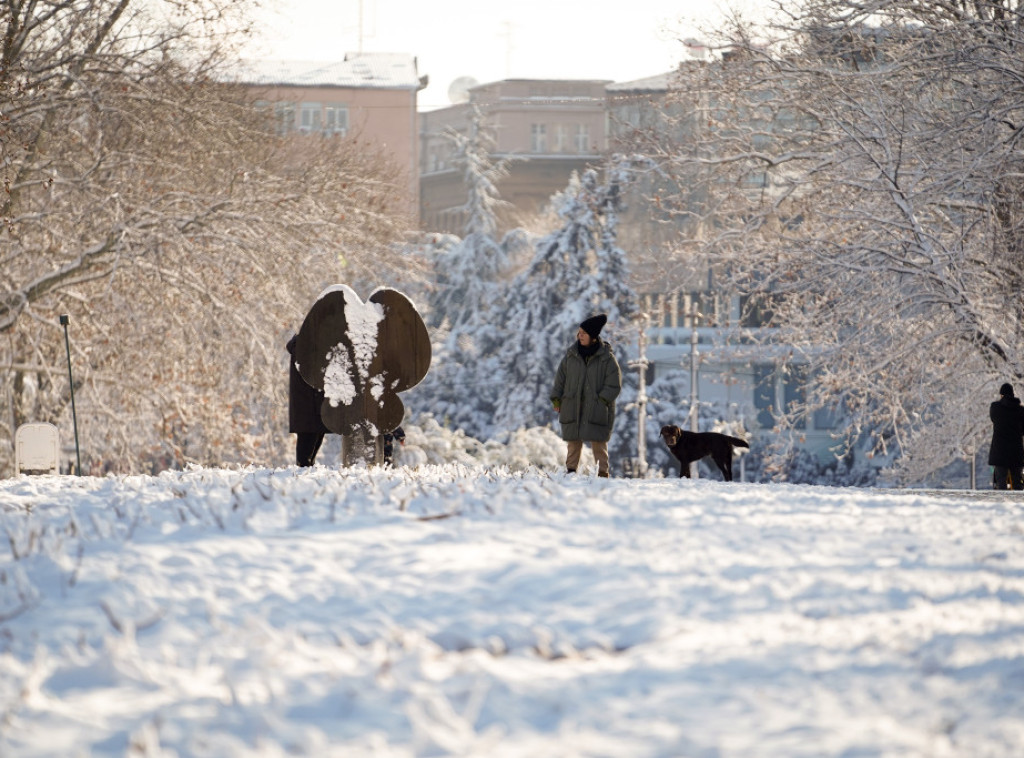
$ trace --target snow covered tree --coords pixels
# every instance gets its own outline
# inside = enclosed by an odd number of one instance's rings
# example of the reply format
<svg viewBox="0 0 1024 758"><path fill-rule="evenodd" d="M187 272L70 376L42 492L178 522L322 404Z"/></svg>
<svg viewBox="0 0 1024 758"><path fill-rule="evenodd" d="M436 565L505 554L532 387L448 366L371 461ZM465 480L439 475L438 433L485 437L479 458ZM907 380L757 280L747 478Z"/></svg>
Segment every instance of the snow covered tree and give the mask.
<svg viewBox="0 0 1024 758"><path fill-rule="evenodd" d="M66 441L72 438L66 363L58 315L68 313L84 465L137 471L145 465L288 460L285 341L324 286L341 280L353 281L384 269L407 270L388 243L400 234L394 169L382 154L350 140L275 137L264 112L221 74L236 34L245 31L247 4L222 0L67 0L47 3L5 3L0 11L4 42L0 55L0 147L6 192L2 201L0 304L0 436L13 441L15 427L28 420L57 422ZM10 471L13 448L0 448L0 471Z"/></svg>
<svg viewBox="0 0 1024 758"><path fill-rule="evenodd" d="M464 183L467 190L467 202L461 209L466 215L463 238L436 258L435 269L436 288L431 301L431 323L436 326L446 325L451 330L477 319L481 310L492 302L499 277L508 264L508 250L497 238L497 211L505 204L500 197L495 184L508 174L507 160L492 161L491 156L495 143L493 132L488 126L484 114L478 106L474 106L466 134L451 129L447 134L455 146L453 163L462 170Z"/></svg>
<svg viewBox="0 0 1024 758"><path fill-rule="evenodd" d="M607 312L612 337L622 330L638 308L629 285L625 253L615 242L622 185L628 178L629 161L617 157L608 169L606 182L602 184L596 171L590 170L574 180L557 200L562 226L536 242L533 261L510 285L501 311L493 317L507 331L500 350L495 356L494 381L501 384L494 421L496 428L511 430L526 426L539 426L551 423L550 388L556 368L582 320L596 312Z"/></svg>
<svg viewBox="0 0 1024 758"><path fill-rule="evenodd" d="M500 241L496 238L498 228L496 212L503 206L495 184L507 174L507 161L491 161L494 139L482 111L475 107L467 133L451 132L448 136L456 143L455 162L462 168L468 199L463 208L467 219L462 240L456 240L434 259L435 282L429 317L441 338L436 345L432 369L425 380L410 394L411 403L431 413L453 427L484 439L489 436L493 420L497 389L490 372L494 354L504 340L503 325L490 320L496 306L505 296L503 279L512 259L518 257L528 244L525 233L520 230L509 231Z"/></svg>
<svg viewBox="0 0 1024 758"><path fill-rule="evenodd" d="M916 480L977 448L988 432L987 404L1002 381L1024 379L1024 299L1024 193L1020 192L1021 146L1024 16L1016 0L954 0L935 4L904 0L807 0L786 6L776 20L758 28L742 23L726 30L720 44L729 52L715 64L681 67L675 106L685 114L677 126L689 136L684 150L666 137L660 157L664 173L675 175L678 195L665 201L688 219L684 236L733 275L733 284L770 307L781 337L805 357L816 380L800 413L839 402L848 420L848 441L870 434L879 453L898 448L903 475ZM658 138L644 144L651 155L658 153Z"/></svg>

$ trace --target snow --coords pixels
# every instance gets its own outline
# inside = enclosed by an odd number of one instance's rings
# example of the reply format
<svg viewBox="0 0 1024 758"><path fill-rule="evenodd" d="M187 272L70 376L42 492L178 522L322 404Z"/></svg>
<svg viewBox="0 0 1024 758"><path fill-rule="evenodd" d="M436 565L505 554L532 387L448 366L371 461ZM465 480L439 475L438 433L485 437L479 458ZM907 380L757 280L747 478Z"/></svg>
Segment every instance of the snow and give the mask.
<svg viewBox="0 0 1024 758"><path fill-rule="evenodd" d="M370 366L376 354L378 325L384 318L383 307L377 303L363 302L350 289L345 301L346 334L352 345L355 365L360 382L365 383L369 379Z"/></svg>
<svg viewBox="0 0 1024 758"><path fill-rule="evenodd" d="M362 301L354 290L346 285L336 284L325 288L317 298L317 303L330 293L340 292L344 295L345 335L351 346L351 359L345 341L330 347L324 378L324 394L332 407L348 406L357 398L357 382L364 384L370 381L369 369L376 353L378 324L384 317L383 309L379 304ZM380 393L378 389L373 396L378 400Z"/></svg>
<svg viewBox="0 0 1024 758"><path fill-rule="evenodd" d="M1024 745L1024 502L1017 493L915 492L675 480L603 480L548 471L448 464L386 469L194 469L147 477L25 477L0 481L0 514L9 549L0 558L0 755L9 756L788 756L1012 756Z"/></svg>
<svg viewBox="0 0 1024 758"><path fill-rule="evenodd" d="M329 294L337 292L341 292L344 296L347 302L350 298L358 299L358 297L352 288L342 284L332 284L325 287L314 300L314 304L325 298Z"/></svg>
<svg viewBox="0 0 1024 758"><path fill-rule="evenodd" d="M324 375L324 395L332 407L345 406L351 405L355 399L357 394L353 380L347 346L343 343L338 343L329 350L327 356L328 361Z"/></svg>

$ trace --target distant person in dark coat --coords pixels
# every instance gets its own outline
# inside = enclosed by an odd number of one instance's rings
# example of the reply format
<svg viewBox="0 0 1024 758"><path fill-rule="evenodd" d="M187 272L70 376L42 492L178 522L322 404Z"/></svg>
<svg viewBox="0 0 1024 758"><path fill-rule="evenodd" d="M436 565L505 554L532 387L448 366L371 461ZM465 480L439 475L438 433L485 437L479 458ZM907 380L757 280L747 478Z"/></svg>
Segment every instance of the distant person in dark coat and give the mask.
<svg viewBox="0 0 1024 758"><path fill-rule="evenodd" d="M993 489L1006 490L1008 477L1014 490L1024 490L1024 411L1020 399L1015 397L1013 387L1007 382L1000 387L1000 399L990 404L990 417L993 424L993 433L988 462L993 468Z"/></svg>
<svg viewBox="0 0 1024 758"><path fill-rule="evenodd" d="M394 460L394 444L396 441L403 446L405 441L405 433L401 426L400 426L389 432L382 434L383 444L383 465L387 467L393 466Z"/></svg>
<svg viewBox="0 0 1024 758"><path fill-rule="evenodd" d="M286 347L290 355L289 390L289 431L296 434L296 464L305 468L314 465L315 459L328 430L321 419L320 410L324 397L323 392L312 387L303 380L296 366L294 354L297 334L288 341Z"/></svg>
<svg viewBox="0 0 1024 758"><path fill-rule="evenodd" d="M615 418L615 402L621 390L621 369L608 343L601 340L600 333L607 321L606 315L600 314L582 321L576 334L576 342L570 346L557 369L550 396L554 410L558 412L562 438L567 442L566 470L573 474L578 468L584 442L588 442L598 466L598 477L608 477L610 473L608 446Z"/></svg>

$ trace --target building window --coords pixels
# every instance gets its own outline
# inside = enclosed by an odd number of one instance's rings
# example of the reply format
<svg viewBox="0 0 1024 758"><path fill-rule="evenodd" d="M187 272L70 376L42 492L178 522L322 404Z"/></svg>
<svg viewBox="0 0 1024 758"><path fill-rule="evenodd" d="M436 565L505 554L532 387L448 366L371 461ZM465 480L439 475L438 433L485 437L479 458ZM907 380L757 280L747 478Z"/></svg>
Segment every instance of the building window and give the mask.
<svg viewBox="0 0 1024 758"><path fill-rule="evenodd" d="M813 425L816 430L831 430L839 428L842 424L844 414L841 402L837 401L831 401L822 407L815 410L813 414ZM814 377L814 385L819 386L821 376L821 372L817 371Z"/></svg>
<svg viewBox="0 0 1024 758"><path fill-rule="evenodd" d="M295 108L293 104L289 103L276 103L274 107L274 116L277 133L281 135L285 135L291 132L295 127Z"/></svg>
<svg viewBox="0 0 1024 758"><path fill-rule="evenodd" d="M302 103L300 113L300 118L299 131L306 134L320 132L322 128L322 121L323 111L321 103Z"/></svg>
<svg viewBox="0 0 1024 758"><path fill-rule="evenodd" d="M841 415L838 404L834 404L818 409L814 413L814 428L820 430L832 430L840 427Z"/></svg>
<svg viewBox="0 0 1024 758"><path fill-rule="evenodd" d="M276 134L280 134L282 130L282 125L280 124L278 110L276 104L270 101L262 100L256 100L255 106L265 120L265 126L268 131Z"/></svg>
<svg viewBox="0 0 1024 758"><path fill-rule="evenodd" d="M775 422L774 414L776 409L775 388L776 377L774 367L770 364L754 364L754 403L757 414L757 423L761 429L773 429Z"/></svg>
<svg viewBox="0 0 1024 758"><path fill-rule="evenodd" d="M590 141L589 126L586 124L578 124L576 127L575 141L576 151L580 153L586 153L590 151Z"/></svg>
<svg viewBox="0 0 1024 758"><path fill-rule="evenodd" d="M567 126L563 124L557 124L555 127L555 138L554 151L557 153L564 153L569 151L569 131Z"/></svg>
<svg viewBox="0 0 1024 758"><path fill-rule="evenodd" d="M789 364L784 373L784 413L802 412L806 404L806 387L808 379L808 372L806 364Z"/></svg>
<svg viewBox="0 0 1024 758"><path fill-rule="evenodd" d="M543 153L547 152L546 129L546 124L531 124L531 151L535 153Z"/></svg>
<svg viewBox="0 0 1024 758"><path fill-rule="evenodd" d="M744 295L740 297L740 326L749 328L768 327L775 325L775 314L773 310L773 295L760 293L756 295Z"/></svg>
<svg viewBox="0 0 1024 758"><path fill-rule="evenodd" d="M448 168L450 159L453 154L452 149L447 144L443 144L435 148L436 153L435 170L444 170Z"/></svg>
<svg viewBox="0 0 1024 758"><path fill-rule="evenodd" d="M759 188L768 187L768 177L767 172L761 171L756 171L745 175L743 181L744 185L748 187Z"/></svg>
<svg viewBox="0 0 1024 758"><path fill-rule="evenodd" d="M334 105L332 106L326 106L324 110L325 121L324 128L324 134L331 135L345 136L348 131L348 110L347 106L342 106Z"/></svg>

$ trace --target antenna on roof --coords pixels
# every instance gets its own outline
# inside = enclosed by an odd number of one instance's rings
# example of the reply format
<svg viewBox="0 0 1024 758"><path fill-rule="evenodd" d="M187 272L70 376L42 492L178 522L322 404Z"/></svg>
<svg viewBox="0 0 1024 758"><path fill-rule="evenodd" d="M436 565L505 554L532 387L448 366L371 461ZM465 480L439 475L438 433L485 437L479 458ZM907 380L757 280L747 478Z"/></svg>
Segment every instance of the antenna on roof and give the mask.
<svg viewBox="0 0 1024 758"><path fill-rule="evenodd" d="M497 36L505 38L506 43L505 60L505 78L511 77L512 63L512 53L514 45L513 37L515 24L509 20L505 20L500 25L502 30Z"/></svg>
<svg viewBox="0 0 1024 758"><path fill-rule="evenodd" d="M376 33L376 14L374 13L371 19L372 24L371 31L367 33L365 30L365 20L364 7L367 0L358 0L358 12L357 16L358 22L358 31L357 29L358 38L357 53L361 55L364 51L364 39L367 37L374 37ZM376 10L375 4L372 10Z"/></svg>
<svg viewBox="0 0 1024 758"><path fill-rule="evenodd" d="M358 41L357 52L361 55L363 51L363 14L364 0L359 0L358 5Z"/></svg>

